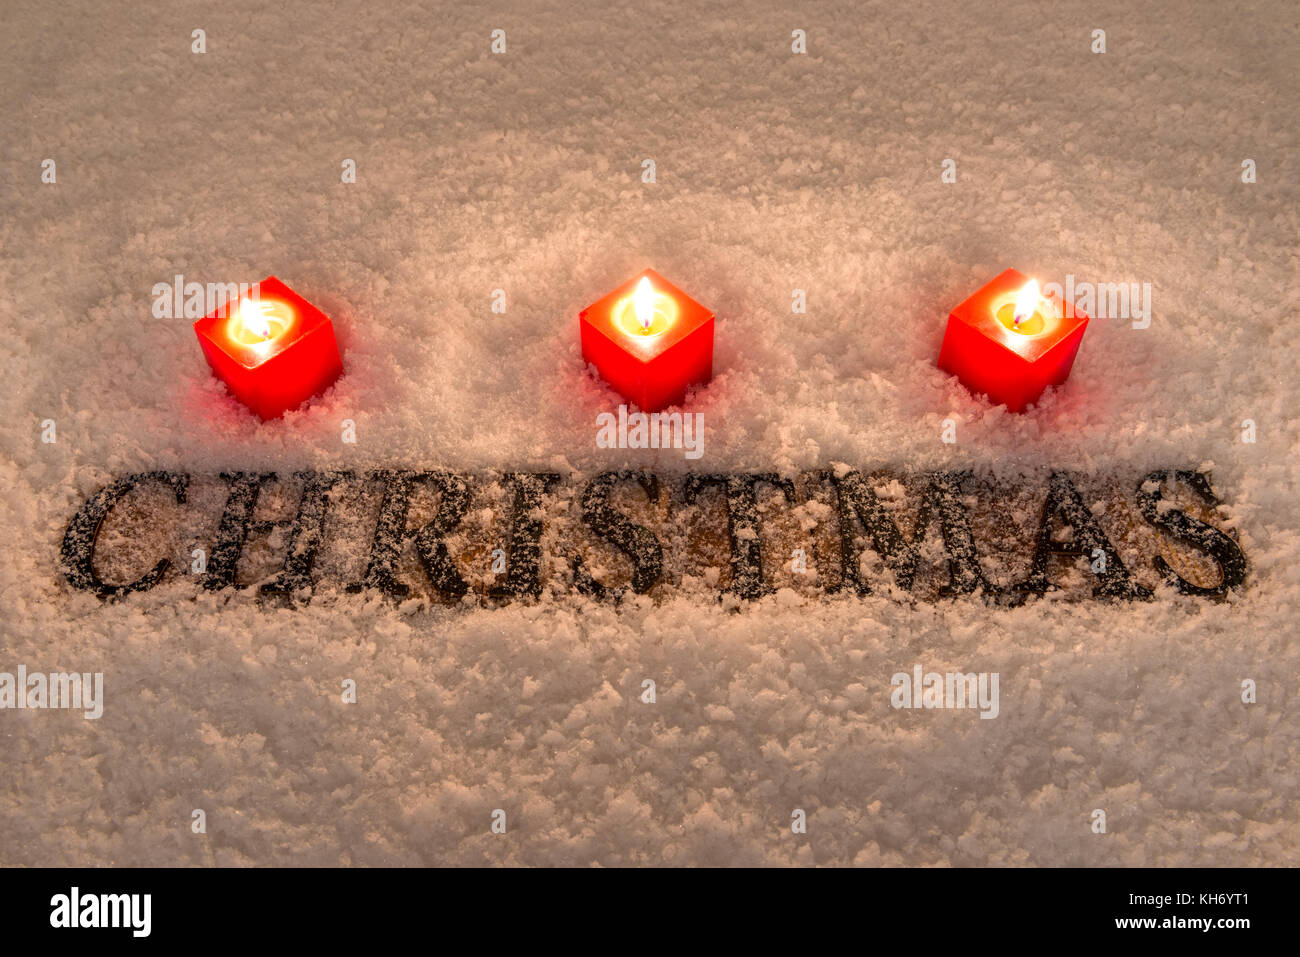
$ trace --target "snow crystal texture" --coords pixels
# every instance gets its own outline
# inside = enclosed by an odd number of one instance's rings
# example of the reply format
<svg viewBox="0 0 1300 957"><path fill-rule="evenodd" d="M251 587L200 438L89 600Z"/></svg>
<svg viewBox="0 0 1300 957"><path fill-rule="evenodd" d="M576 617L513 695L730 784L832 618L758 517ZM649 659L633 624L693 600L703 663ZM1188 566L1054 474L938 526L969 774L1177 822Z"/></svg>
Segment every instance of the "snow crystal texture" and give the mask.
<svg viewBox="0 0 1300 957"><path fill-rule="evenodd" d="M444 864L1273 865L1296 864L1300 550L1297 522L1297 17L1292 3L938 3L622 2L110 4L7 0L0 60L0 347L6 388L0 402L0 669L104 671L106 706L98 722L67 711L1 711L0 864L237 865ZM1152 603L913 604L888 597L807 602L787 590L739 609L693 596L608 605L566 597L489 609L396 604L369 593L288 609L202 592L183 579L113 604L70 589L57 570L58 546L74 510L110 478L146 469L445 468L686 468L679 456L596 448L594 418L618 403L578 356L577 312L648 265L718 313L714 379L690 404L704 415L708 471L967 467L1002 476L1054 468L1135 478L1156 467L1208 468L1252 568L1246 589L1227 603L1162 594ZM1022 416L991 407L934 366L948 310L1008 265L1044 280L1151 283L1153 323L1094 318L1069 381ZM333 317L347 373L327 395L279 422L258 423L209 374L188 319L154 317L152 287L179 274L198 282L249 282L275 273ZM1000 674L1001 715L892 709L889 676L913 668ZM957 422L958 443L940 442L942 420ZM792 53L792 30L806 30L807 54ZM342 420L355 421L357 444L340 442ZM806 290L807 313L792 313L792 290ZM791 832L793 810L807 812L807 834Z"/></svg>

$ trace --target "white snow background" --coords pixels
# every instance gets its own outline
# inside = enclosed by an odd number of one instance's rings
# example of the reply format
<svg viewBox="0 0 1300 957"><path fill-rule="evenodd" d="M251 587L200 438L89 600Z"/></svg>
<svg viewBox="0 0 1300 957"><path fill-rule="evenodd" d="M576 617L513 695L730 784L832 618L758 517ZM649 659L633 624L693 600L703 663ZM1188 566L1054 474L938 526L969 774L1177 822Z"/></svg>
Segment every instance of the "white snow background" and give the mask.
<svg viewBox="0 0 1300 957"><path fill-rule="evenodd" d="M0 864L1295 864L1297 859L1297 643L1296 204L1297 6L1280 0L1239 3L635 3L107 3L6 0L0 37L0 344L5 388L0 404L0 669L104 671L105 714L0 711ZM74 510L110 477L153 468L575 467L589 473L649 459L594 447L595 416L618 402L579 360L577 311L648 265L718 312L714 380L690 405L704 414L707 470L972 466L1002 474L1059 467L1134 481L1152 467L1208 465L1252 568L1245 592L1225 604L1162 592L1154 603L1040 602L1010 611L971 601L913 605L883 597L797 602L787 592L736 611L691 597L601 607L570 597L495 609L403 608L369 594L287 610L203 594L185 577L113 604L71 590L56 569L60 539ZM991 408L934 366L948 310L1008 265L1044 280L1151 282L1156 312L1150 329L1095 318L1068 383L1023 416ZM333 317L348 371L329 394L281 421L261 424L227 396L206 367L188 319L154 319L150 289L178 273L198 282L255 281L274 272ZM889 676L919 663L932 670L999 672L1002 714L891 709ZM791 289L807 289L808 314L791 315ZM938 441L946 417L959 421L957 446ZM358 704L340 702L340 680L358 681ZM807 30L808 54L791 54L791 30ZM1241 703L1241 679L1258 682L1258 704ZM792 809L807 810L808 834L790 832ZM57 160L57 184L40 183L42 159ZM643 678L658 682L657 704L640 703ZM507 834L489 833L494 808L507 811ZM357 160L357 184L339 182L345 158ZM207 30L207 53L190 53L193 29ZM345 418L357 422L357 445L339 442ZM505 316L489 311L496 287L509 295ZM39 441L45 418L57 420L58 443ZM642 159L655 159L658 183L641 183ZM191 833L192 809L206 810L207 834ZM943 159L957 161L957 184L940 182ZM1107 834L1090 831L1094 808L1107 810ZM1094 28L1107 30L1107 53L1090 52ZM1244 158L1257 161L1258 183L1240 181ZM495 28L507 31L507 53L489 52ZM1241 443L1243 419L1257 422L1258 443Z"/></svg>

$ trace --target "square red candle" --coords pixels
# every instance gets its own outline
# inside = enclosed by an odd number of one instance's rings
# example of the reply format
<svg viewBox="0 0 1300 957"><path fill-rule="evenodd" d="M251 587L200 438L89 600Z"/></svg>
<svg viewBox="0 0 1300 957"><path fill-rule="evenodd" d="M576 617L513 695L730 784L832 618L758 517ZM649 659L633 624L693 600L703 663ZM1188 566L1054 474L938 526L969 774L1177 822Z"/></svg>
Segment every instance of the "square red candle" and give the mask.
<svg viewBox="0 0 1300 957"><path fill-rule="evenodd" d="M1062 384L1069 375L1089 318L1077 309L1064 309L1059 299L1040 296L1036 282L1009 268L951 311L938 360L939 367L957 376L971 391L985 393L994 404L1005 404L1010 412L1019 412L1037 400L1048 386Z"/></svg>
<svg viewBox="0 0 1300 957"><path fill-rule="evenodd" d="M627 400L648 413L683 403L688 386L709 382L712 372L714 314L655 272L648 269L579 313L581 349L584 361L595 365L601 376Z"/></svg>
<svg viewBox="0 0 1300 957"><path fill-rule="evenodd" d="M323 313L272 275L258 285L257 295L224 306L193 325L210 367L240 401L264 420L278 417L328 388L343 371L331 321Z"/></svg>

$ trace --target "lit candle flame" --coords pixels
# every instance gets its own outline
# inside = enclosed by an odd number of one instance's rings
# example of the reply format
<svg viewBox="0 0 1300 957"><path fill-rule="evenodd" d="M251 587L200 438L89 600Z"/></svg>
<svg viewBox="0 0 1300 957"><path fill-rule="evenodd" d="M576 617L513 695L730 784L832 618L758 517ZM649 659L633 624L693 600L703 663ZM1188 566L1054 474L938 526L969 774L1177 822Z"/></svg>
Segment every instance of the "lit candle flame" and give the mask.
<svg viewBox="0 0 1300 957"><path fill-rule="evenodd" d="M1015 304L1014 324L1018 325L1024 319L1032 317L1037 310L1040 297L1039 286L1036 279L1032 279L1018 293Z"/></svg>
<svg viewBox="0 0 1300 957"><path fill-rule="evenodd" d="M272 304L246 299L241 303L240 314L240 320L245 329L264 339L271 339L271 330L268 318L265 311Z"/></svg>
<svg viewBox="0 0 1300 957"><path fill-rule="evenodd" d="M645 331L649 331L654 318L654 307L655 293L648 277L642 277L639 282L634 293L634 307L636 318Z"/></svg>

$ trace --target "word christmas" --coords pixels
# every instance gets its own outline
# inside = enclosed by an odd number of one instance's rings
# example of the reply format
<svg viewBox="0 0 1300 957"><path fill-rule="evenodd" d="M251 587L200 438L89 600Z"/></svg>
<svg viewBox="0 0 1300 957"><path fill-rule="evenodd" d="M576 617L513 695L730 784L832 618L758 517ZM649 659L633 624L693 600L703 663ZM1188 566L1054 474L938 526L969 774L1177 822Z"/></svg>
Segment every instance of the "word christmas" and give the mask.
<svg viewBox="0 0 1300 957"><path fill-rule="evenodd" d="M1189 470L1157 471L1129 483L1052 472L1037 483L994 484L967 473L941 472L912 476L865 474L844 466L786 478L764 473L660 475L612 471L571 482L554 473L514 472L471 475L443 471L301 472L283 480L273 473L231 472L209 477L161 471L128 475L95 492L72 518L62 544L60 567L72 587L113 599L187 579L210 591L255 587L257 596L302 599L330 591L375 591L394 597L469 604L561 597L573 591L594 600L615 600L626 593L755 599L779 590L809 597L879 592L902 600L931 600L966 595L1012 604L1052 592L1065 599L1150 600L1161 587L1204 598L1224 599L1246 579L1247 562L1236 540L1212 522L1224 523L1207 474Z"/></svg>

